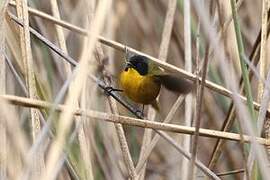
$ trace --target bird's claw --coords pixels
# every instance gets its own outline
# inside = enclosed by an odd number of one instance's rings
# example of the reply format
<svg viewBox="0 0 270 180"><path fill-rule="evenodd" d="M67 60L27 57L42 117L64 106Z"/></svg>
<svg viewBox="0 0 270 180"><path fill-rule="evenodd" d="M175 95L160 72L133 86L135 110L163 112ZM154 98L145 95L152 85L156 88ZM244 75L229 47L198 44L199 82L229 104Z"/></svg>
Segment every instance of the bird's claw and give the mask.
<svg viewBox="0 0 270 180"><path fill-rule="evenodd" d="M116 91L122 92L123 90L111 87L112 86L108 86L107 88L106 86L104 90L106 94L110 95L111 92Z"/></svg>

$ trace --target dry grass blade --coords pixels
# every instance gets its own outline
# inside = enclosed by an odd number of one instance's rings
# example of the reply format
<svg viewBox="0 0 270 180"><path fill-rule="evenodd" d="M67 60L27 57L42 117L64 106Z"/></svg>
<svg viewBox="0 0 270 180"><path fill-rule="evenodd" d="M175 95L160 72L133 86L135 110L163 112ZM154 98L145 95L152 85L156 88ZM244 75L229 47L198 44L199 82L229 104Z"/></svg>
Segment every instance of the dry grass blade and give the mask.
<svg viewBox="0 0 270 180"><path fill-rule="evenodd" d="M67 48L64 32L62 27L58 25L55 25L57 38L58 39L58 43L60 47L63 51L63 52L68 53ZM50 2L52 9L53 16L58 19L61 19L59 9L57 2L57 0L50 0ZM63 63L65 72L65 75L67 75L71 73L71 67L69 63Z"/></svg>

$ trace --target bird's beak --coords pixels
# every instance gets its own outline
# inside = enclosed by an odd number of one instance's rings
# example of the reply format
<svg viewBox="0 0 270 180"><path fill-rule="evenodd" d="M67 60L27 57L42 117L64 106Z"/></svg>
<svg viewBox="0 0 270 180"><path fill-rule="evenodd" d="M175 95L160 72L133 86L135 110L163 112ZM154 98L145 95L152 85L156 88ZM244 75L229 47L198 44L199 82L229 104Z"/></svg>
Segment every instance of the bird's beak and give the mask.
<svg viewBox="0 0 270 180"><path fill-rule="evenodd" d="M126 71L130 68L134 66L129 62L127 62L125 66L125 71Z"/></svg>

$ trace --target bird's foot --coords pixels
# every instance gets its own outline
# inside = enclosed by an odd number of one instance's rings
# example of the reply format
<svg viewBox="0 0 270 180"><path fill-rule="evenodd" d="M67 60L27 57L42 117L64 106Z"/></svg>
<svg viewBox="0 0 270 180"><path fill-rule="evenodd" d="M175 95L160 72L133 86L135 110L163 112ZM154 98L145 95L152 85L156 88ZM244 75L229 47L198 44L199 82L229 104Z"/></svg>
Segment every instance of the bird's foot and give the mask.
<svg viewBox="0 0 270 180"><path fill-rule="evenodd" d="M106 86L104 90L106 94L110 95L110 93L115 91L122 92L123 92L123 90L111 87L112 86L108 86L107 88Z"/></svg>

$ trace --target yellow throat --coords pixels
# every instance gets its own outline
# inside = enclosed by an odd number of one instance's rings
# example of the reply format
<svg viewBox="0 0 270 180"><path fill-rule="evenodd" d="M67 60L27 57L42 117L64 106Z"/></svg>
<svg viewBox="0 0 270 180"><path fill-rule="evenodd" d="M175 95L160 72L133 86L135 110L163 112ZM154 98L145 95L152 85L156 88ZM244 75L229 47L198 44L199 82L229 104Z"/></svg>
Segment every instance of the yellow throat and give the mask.
<svg viewBox="0 0 270 180"><path fill-rule="evenodd" d="M136 70L132 68L128 68L127 70L123 71L120 75L120 85L126 95L132 100L137 103L146 104L152 104L156 101L155 100L159 93L161 85L159 81L152 75L140 75Z"/></svg>

